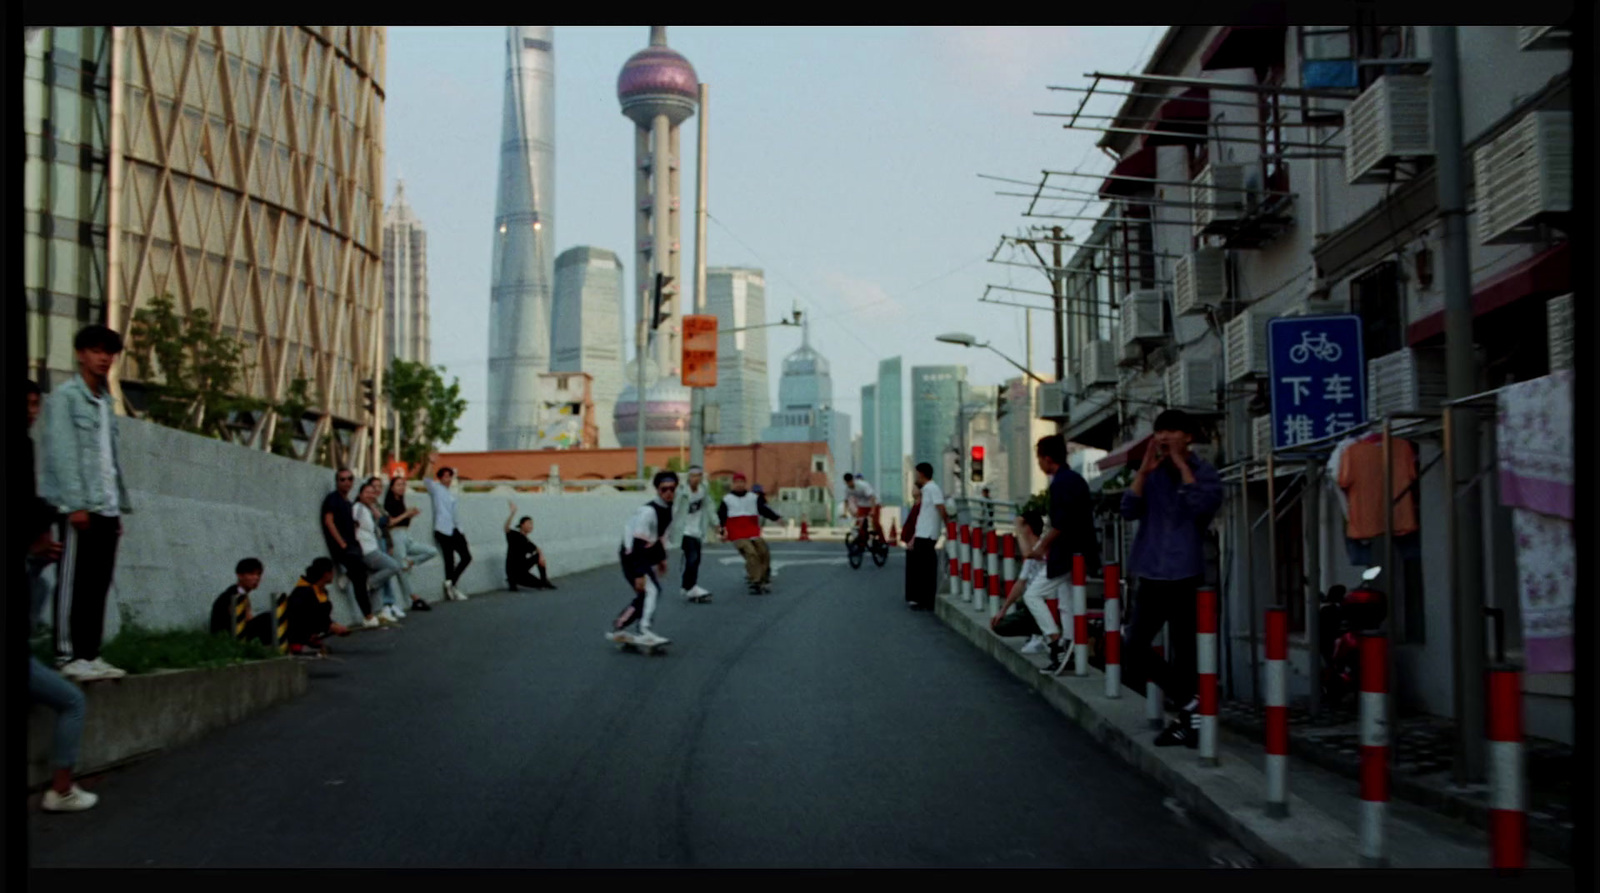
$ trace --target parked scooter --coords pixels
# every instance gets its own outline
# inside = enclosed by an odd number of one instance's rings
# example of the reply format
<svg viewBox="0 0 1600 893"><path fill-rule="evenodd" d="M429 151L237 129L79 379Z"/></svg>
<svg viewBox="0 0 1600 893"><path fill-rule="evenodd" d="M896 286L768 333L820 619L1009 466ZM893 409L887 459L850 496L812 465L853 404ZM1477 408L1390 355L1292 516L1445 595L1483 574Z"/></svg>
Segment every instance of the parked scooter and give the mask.
<svg viewBox="0 0 1600 893"><path fill-rule="evenodd" d="M1386 622L1388 611L1387 595L1372 584L1383 573L1381 568L1373 567L1364 572L1361 585L1345 593L1343 586L1332 587L1325 598L1319 616L1324 664L1322 681L1324 702L1337 707L1348 696L1360 691L1360 647L1362 634L1380 630Z"/></svg>

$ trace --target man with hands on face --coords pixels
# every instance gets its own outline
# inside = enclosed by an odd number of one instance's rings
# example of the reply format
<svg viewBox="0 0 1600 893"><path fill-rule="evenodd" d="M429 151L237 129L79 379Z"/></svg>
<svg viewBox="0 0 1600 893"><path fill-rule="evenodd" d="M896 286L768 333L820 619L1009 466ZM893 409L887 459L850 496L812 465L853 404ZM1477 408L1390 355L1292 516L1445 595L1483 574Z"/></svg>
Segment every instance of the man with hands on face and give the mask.
<svg viewBox="0 0 1600 893"><path fill-rule="evenodd" d="M1192 419L1180 410L1167 410L1155 419L1154 433L1132 485L1123 497L1122 514L1126 520L1139 522L1129 557L1129 575L1138 579L1134 626L1125 653L1129 681L1151 679L1176 702L1184 705L1177 719L1156 738L1156 745L1198 747L1197 692L1196 594L1205 574L1204 535L1224 499L1220 475L1210 463L1191 452L1195 429ZM1172 662L1156 657L1150 649L1157 633L1170 622Z"/></svg>

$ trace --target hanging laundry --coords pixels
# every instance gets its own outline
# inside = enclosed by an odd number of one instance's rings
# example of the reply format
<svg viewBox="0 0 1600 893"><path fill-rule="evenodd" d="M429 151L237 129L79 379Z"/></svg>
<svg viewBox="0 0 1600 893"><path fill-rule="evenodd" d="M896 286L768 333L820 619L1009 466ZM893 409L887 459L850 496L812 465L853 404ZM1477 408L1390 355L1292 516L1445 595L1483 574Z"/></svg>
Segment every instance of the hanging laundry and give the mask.
<svg viewBox="0 0 1600 893"><path fill-rule="evenodd" d="M1498 394L1497 444L1501 501L1506 506L1526 509L1569 520L1574 518L1573 468L1574 464L1572 371L1562 370L1545 377L1504 387Z"/></svg>
<svg viewBox="0 0 1600 893"><path fill-rule="evenodd" d="M1392 491L1388 499L1383 496L1383 447L1380 436L1378 440L1362 439L1348 446L1343 452L1338 481L1348 498L1347 538L1353 540L1372 540L1385 534L1384 506L1393 503L1393 533L1397 538L1416 533L1419 529L1415 496L1409 489L1417 478L1415 449L1409 441L1398 439L1391 440Z"/></svg>
<svg viewBox="0 0 1600 893"><path fill-rule="evenodd" d="M1530 673L1569 673L1574 671L1573 646L1574 635L1573 612L1575 593L1575 546L1571 521L1528 509L1518 508L1513 511L1513 526L1517 548L1517 562L1526 669Z"/></svg>
<svg viewBox="0 0 1600 893"><path fill-rule="evenodd" d="M1326 470L1325 482L1337 497L1341 510L1341 517L1348 519L1350 510L1347 495L1340 482L1343 455L1348 446L1357 442L1357 438L1349 437L1339 442L1330 455Z"/></svg>

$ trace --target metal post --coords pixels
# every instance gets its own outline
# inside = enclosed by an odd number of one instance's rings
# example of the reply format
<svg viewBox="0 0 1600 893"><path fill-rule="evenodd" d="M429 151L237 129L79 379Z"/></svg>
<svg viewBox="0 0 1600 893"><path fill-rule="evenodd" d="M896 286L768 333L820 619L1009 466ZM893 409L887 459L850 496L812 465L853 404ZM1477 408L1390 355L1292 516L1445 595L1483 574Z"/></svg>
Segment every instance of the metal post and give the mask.
<svg viewBox="0 0 1600 893"><path fill-rule="evenodd" d="M696 243L694 268L695 288L695 314L706 314L707 198L708 194L707 117L708 86L702 82L699 86L699 113L697 151ZM704 388L693 388L691 394L690 466L704 466L706 393Z"/></svg>
<svg viewBox="0 0 1600 893"><path fill-rule="evenodd" d="M967 470L963 463L970 461L967 452L967 446L965 412L964 379L957 378L958 392L958 417L957 421L960 444L960 453L958 457L958 482L960 486L960 495L964 501L967 497Z"/></svg>
<svg viewBox="0 0 1600 893"><path fill-rule="evenodd" d="M1054 314L1055 350L1055 381L1060 382L1065 380L1065 353L1064 326L1065 322L1064 301L1064 282L1060 272L1062 265L1062 228L1058 226L1052 228L1053 238L1053 258L1054 264L1051 274Z"/></svg>
<svg viewBox="0 0 1600 893"><path fill-rule="evenodd" d="M1280 605L1281 594L1277 591L1276 578L1278 571L1276 481L1275 453L1269 451L1266 458L1267 512L1267 532L1269 559L1269 605ZM1261 688L1262 682L1260 644L1258 637L1260 610L1257 604L1253 603L1250 612L1250 662L1252 677L1252 705L1259 710L1263 705ZM1251 595L1256 595L1254 586Z"/></svg>
<svg viewBox="0 0 1600 893"><path fill-rule="evenodd" d="M1476 377L1472 323L1471 278L1466 237L1466 180L1456 27L1431 26L1433 101L1439 211L1443 226L1442 250L1448 399L1456 400L1474 394ZM1485 653L1483 624L1482 533L1479 495L1473 487L1458 500L1455 535L1456 554L1449 590L1455 594L1457 720L1455 771L1457 782L1480 780L1485 773L1484 704ZM1475 478L1478 469L1479 423L1470 411L1454 424L1458 440L1449 472L1449 486Z"/></svg>
<svg viewBox="0 0 1600 893"><path fill-rule="evenodd" d="M1308 460L1306 470L1305 513L1307 520L1304 526L1305 545L1306 605L1305 623L1306 637L1311 657L1311 684L1309 688L1309 712L1313 717L1320 714L1320 675L1321 669L1320 634L1320 598L1322 574L1321 554L1322 542L1322 526L1321 495L1322 469L1314 460Z"/></svg>
<svg viewBox="0 0 1600 893"><path fill-rule="evenodd" d="M1240 485L1241 495L1242 559L1240 577L1240 582L1244 592L1246 612L1249 618L1252 655L1255 630L1254 616L1257 609L1257 587L1254 575L1253 558L1253 526L1249 487L1250 468L1247 463L1242 469ZM1257 669L1253 657L1250 664L1252 674L1256 673ZM1254 681L1251 689L1256 690L1257 685Z"/></svg>
<svg viewBox="0 0 1600 893"><path fill-rule="evenodd" d="M645 365L647 361L648 342L647 337L649 322L648 316L651 312L648 299L642 299L639 306L640 310L637 328L636 369L636 413L636 478L641 479L645 478Z"/></svg>
<svg viewBox="0 0 1600 893"><path fill-rule="evenodd" d="M1398 680L1395 673L1395 651L1400 642L1396 623L1397 611L1396 607L1397 593L1394 585L1393 552L1395 500L1393 496L1393 456L1392 417L1386 415L1381 425L1385 515L1384 520L1384 538L1383 591L1387 594L1385 630L1390 645L1385 651L1387 663L1385 674L1389 681L1385 720L1389 730L1391 753L1398 764L1400 749L1400 737L1398 723Z"/></svg>

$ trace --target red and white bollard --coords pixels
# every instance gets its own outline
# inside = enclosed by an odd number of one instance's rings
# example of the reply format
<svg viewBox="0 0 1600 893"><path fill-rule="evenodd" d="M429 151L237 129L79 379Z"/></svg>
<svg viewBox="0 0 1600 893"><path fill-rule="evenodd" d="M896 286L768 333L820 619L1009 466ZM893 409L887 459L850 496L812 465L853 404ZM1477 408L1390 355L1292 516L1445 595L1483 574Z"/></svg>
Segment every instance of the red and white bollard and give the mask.
<svg viewBox="0 0 1600 893"><path fill-rule="evenodd" d="M1217 674L1218 666L1217 641L1217 592L1208 586L1197 592L1197 696L1199 703L1199 755L1202 765L1218 766L1217 744L1218 730L1217 712L1218 708Z"/></svg>
<svg viewBox="0 0 1600 893"><path fill-rule="evenodd" d="M948 572L949 594L953 596L960 596L960 568L958 551L959 547L957 525L955 521L948 521L945 547L948 560Z"/></svg>
<svg viewBox="0 0 1600 893"><path fill-rule="evenodd" d="M974 552L973 562L974 568L974 590L972 594L972 608L981 614L987 606L988 599L987 594L989 570L989 532L980 527L974 530L973 544Z"/></svg>
<svg viewBox="0 0 1600 893"><path fill-rule="evenodd" d="M1488 713L1491 867L1497 870L1518 870L1527 867L1527 824L1524 776L1522 696L1522 674L1518 668L1498 665L1490 670L1488 681Z"/></svg>
<svg viewBox="0 0 1600 893"><path fill-rule="evenodd" d="M1019 568L1017 558L1018 543L1014 534L1004 534L1002 545L1003 558L1002 565L1002 603L1004 596L1009 595L1019 575ZM997 607L995 613L999 613Z"/></svg>
<svg viewBox="0 0 1600 893"><path fill-rule="evenodd" d="M1154 730L1161 730L1165 728L1164 695L1161 688L1153 679L1153 673L1146 672L1146 716L1149 727ZM1164 649L1159 645L1153 645L1150 650L1155 659L1164 659ZM1148 655L1147 664L1153 663Z"/></svg>
<svg viewBox="0 0 1600 893"><path fill-rule="evenodd" d="M1115 564L1107 564L1104 569L1105 599L1104 603L1105 653L1104 657L1106 697L1112 699L1119 698L1122 684L1120 654L1121 649L1120 568Z"/></svg>
<svg viewBox="0 0 1600 893"><path fill-rule="evenodd" d="M972 591L971 538L971 528L963 523L960 528L961 595L963 599L970 602Z"/></svg>
<svg viewBox="0 0 1600 893"><path fill-rule="evenodd" d="M1266 614L1265 757L1267 788L1266 814L1273 818L1286 818L1288 814L1288 761L1289 748L1288 699L1288 615L1285 607L1270 607Z"/></svg>
<svg viewBox="0 0 1600 893"><path fill-rule="evenodd" d="M1002 569L1000 549L1001 536L992 529L989 534L989 540L988 601L987 612L990 617L999 612L1002 597Z"/></svg>
<svg viewBox="0 0 1600 893"><path fill-rule="evenodd" d="M1360 831L1360 861L1364 867L1381 867L1387 864L1384 836L1389 792L1387 697L1388 640L1383 634L1363 635L1360 650L1360 736L1362 817Z"/></svg>
<svg viewBox="0 0 1600 893"><path fill-rule="evenodd" d="M1088 631L1086 571L1085 559L1080 553L1073 556L1072 575L1073 648L1074 674L1081 677L1088 675Z"/></svg>

